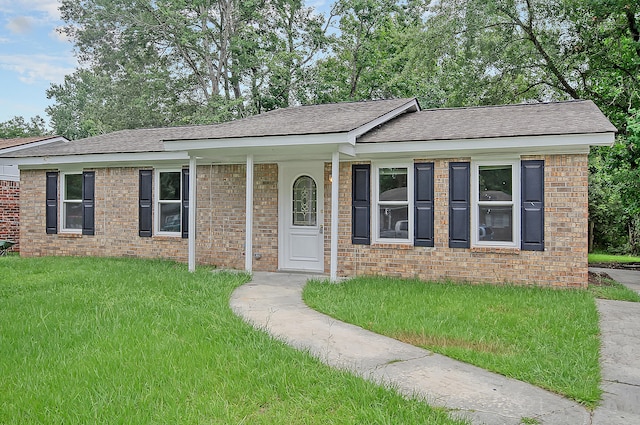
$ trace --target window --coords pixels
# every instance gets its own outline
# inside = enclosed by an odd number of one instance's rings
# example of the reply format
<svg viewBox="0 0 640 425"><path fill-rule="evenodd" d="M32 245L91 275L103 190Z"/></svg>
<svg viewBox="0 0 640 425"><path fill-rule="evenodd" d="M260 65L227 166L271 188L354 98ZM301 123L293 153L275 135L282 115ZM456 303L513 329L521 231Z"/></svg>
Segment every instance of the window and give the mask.
<svg viewBox="0 0 640 425"><path fill-rule="evenodd" d="M181 195L182 191L181 182L181 171L160 171L156 173L157 201L156 226L158 233L180 233L182 220L182 206Z"/></svg>
<svg viewBox="0 0 640 425"><path fill-rule="evenodd" d="M519 205L520 196L519 191L520 186L519 167L515 162L493 163L478 162L474 164L472 182L473 199L472 220L472 236L474 245L481 246L517 246L519 241L520 222Z"/></svg>
<svg viewBox="0 0 640 425"><path fill-rule="evenodd" d="M316 183L312 177L304 175L297 178L293 185L293 226L316 226L317 222L317 190Z"/></svg>
<svg viewBox="0 0 640 425"><path fill-rule="evenodd" d="M372 218L377 240L381 242L410 242L413 237L413 210L412 206L413 190L412 175L414 169L406 166L377 166L375 170L374 195L375 199L375 210Z"/></svg>
<svg viewBox="0 0 640 425"><path fill-rule="evenodd" d="M83 177L82 173L62 173L62 203L61 207L62 227L62 231L81 232L83 227L82 201Z"/></svg>

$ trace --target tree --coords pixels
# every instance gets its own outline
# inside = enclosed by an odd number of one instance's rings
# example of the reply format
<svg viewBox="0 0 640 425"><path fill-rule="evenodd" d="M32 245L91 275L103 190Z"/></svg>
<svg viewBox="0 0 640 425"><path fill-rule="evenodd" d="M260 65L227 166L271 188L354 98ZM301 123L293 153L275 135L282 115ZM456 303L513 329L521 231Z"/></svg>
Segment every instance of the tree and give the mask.
<svg viewBox="0 0 640 425"><path fill-rule="evenodd" d="M47 135L48 133L44 119L38 115L27 121L21 116L16 116L9 120L0 123L0 138L6 139L17 138L21 138Z"/></svg>
<svg viewBox="0 0 640 425"><path fill-rule="evenodd" d="M83 65L61 85L52 85L47 95L57 102L48 110L58 131L75 138L98 132L137 127L218 122L296 103L303 92L304 72L324 45L326 26L324 18L305 6L301 0L264 0L258 1L214 0L64 0L60 9L66 24L64 31L75 40L76 52Z"/></svg>

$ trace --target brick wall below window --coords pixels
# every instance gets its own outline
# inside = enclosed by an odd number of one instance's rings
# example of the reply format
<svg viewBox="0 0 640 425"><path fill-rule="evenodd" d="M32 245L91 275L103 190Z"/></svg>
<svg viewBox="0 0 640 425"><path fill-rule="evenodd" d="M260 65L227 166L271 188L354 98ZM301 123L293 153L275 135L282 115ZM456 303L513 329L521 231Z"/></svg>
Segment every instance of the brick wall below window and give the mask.
<svg viewBox="0 0 640 425"><path fill-rule="evenodd" d="M16 181L12 181L0 180L0 240L10 240L19 243L20 224L20 183ZM19 251L19 244L17 244L10 249L10 251Z"/></svg>

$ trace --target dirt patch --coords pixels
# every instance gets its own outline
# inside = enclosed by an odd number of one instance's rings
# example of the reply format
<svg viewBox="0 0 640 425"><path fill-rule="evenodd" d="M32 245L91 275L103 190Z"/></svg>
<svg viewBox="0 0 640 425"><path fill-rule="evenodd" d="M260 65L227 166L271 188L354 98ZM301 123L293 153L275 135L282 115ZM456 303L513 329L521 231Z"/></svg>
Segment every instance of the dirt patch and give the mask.
<svg viewBox="0 0 640 425"><path fill-rule="evenodd" d="M588 276L588 281L589 285L598 286L615 286L613 279L605 272L593 272L589 271Z"/></svg>

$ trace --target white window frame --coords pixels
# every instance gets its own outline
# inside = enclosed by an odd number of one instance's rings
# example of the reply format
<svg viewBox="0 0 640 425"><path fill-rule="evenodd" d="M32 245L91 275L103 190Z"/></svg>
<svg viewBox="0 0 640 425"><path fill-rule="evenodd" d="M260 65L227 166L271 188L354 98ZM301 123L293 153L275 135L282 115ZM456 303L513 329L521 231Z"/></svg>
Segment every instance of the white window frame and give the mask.
<svg viewBox="0 0 640 425"><path fill-rule="evenodd" d="M176 169L172 168L170 169L156 169L154 173L154 184L155 188L154 193L154 234L162 236L173 236L178 237L182 235L182 194L183 192L182 169ZM180 231L174 232L160 231L160 226L161 210L160 208L161 204L178 204L180 213ZM160 194L161 190L160 185L160 173L173 173L179 173L180 185L180 200L160 200Z"/></svg>
<svg viewBox="0 0 640 425"><path fill-rule="evenodd" d="M371 176L372 198L371 221L373 232L373 236L372 240L374 243L387 244L413 244L414 240L414 162L382 162L372 164L373 171ZM396 205L400 203L399 201L379 201L379 173L382 168L407 168L407 199L406 204L408 208L408 239L388 238L381 238L379 224L379 208L381 205L390 204Z"/></svg>
<svg viewBox="0 0 640 425"><path fill-rule="evenodd" d="M506 160L476 161L472 161L471 186L471 234L472 246L481 247L495 247L516 248L520 246L521 230L521 213L520 209L521 189L521 180L520 159L504 159ZM479 207L483 205L487 205L487 201L479 201L479 170L481 166L512 166L512 201L489 201L491 205L512 207L512 242L479 240Z"/></svg>
<svg viewBox="0 0 640 425"><path fill-rule="evenodd" d="M60 172L60 187L60 233L75 233L82 234L82 224L80 228L66 228L66 206L69 204L79 204L81 207L81 215L82 213L82 185L81 188L81 195L79 199L66 199L66 182L67 176L72 175L80 175L81 180L83 172L79 171L75 171L71 172Z"/></svg>

